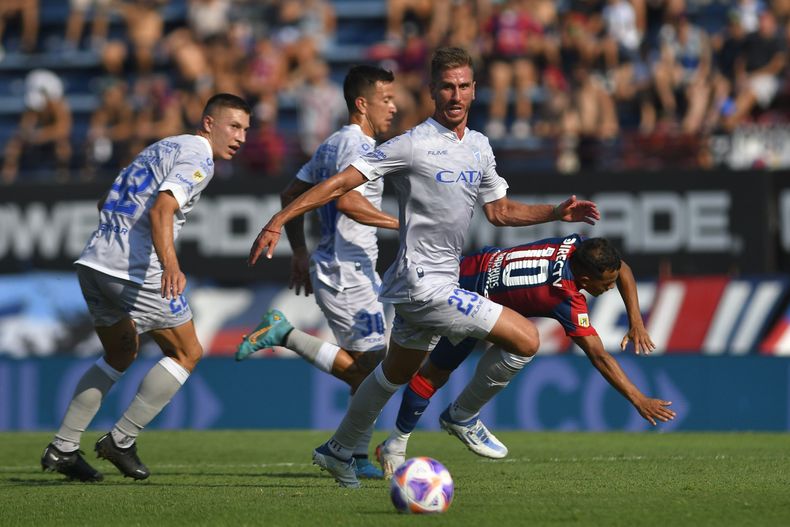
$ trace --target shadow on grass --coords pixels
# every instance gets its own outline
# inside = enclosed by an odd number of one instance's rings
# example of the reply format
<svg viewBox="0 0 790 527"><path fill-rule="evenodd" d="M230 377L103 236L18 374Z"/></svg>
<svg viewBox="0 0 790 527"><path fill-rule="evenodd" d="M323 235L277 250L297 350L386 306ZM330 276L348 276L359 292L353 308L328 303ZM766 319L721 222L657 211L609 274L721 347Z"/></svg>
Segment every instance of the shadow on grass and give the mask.
<svg viewBox="0 0 790 527"><path fill-rule="evenodd" d="M266 488L309 488L313 486L312 481L323 480L328 484L332 481L327 475L316 473L267 473L245 474L221 472L168 472L153 475L151 479L143 481L136 481L126 478L118 479L115 473L101 482L86 482L74 481L63 478L53 479L16 477L0 478L0 486L33 487L52 487L72 485L91 485L134 486L214 488L233 487ZM229 478L258 478L262 480L273 479L277 481L272 483L267 482L245 483L238 482L216 483L166 482L156 481L173 477L202 477L201 476ZM310 480L310 484L282 484L283 479L296 479ZM372 481L364 485L369 488L379 488Z"/></svg>

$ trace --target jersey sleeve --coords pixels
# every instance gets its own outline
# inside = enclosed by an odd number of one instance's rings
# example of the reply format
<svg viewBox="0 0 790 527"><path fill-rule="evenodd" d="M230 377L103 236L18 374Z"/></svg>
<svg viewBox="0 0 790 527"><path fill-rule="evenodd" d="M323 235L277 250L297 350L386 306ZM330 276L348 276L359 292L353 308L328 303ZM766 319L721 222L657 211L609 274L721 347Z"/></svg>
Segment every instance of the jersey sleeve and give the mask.
<svg viewBox="0 0 790 527"><path fill-rule="evenodd" d="M483 173L478 196L478 201L482 204L488 203L505 197L509 186L504 178L498 175L496 171L496 163L494 155L489 143L486 139L485 146L481 151L481 163L483 166Z"/></svg>
<svg viewBox="0 0 790 527"><path fill-rule="evenodd" d="M312 168L315 158L315 153L314 156L300 168L296 175L296 178L301 181L311 184L316 184L317 182L315 181L314 172Z"/></svg>
<svg viewBox="0 0 790 527"><path fill-rule="evenodd" d="M413 152L412 145L412 141L408 133L395 137L384 143L374 150L356 159L351 165L358 169L368 180L375 180L387 175L397 174L411 164Z"/></svg>
<svg viewBox="0 0 790 527"><path fill-rule="evenodd" d="M177 159L173 167L168 173L159 188L160 191L167 190L171 192L176 199L181 209L195 196L199 194L208 184L213 174L213 169L210 173L204 161L206 155L190 149L181 154Z"/></svg>
<svg viewBox="0 0 790 527"><path fill-rule="evenodd" d="M575 292L567 297L559 304L555 307L553 316L562 326L567 336L572 337L596 336L597 332L591 324L589 317L589 312L587 302L583 294L579 292Z"/></svg>

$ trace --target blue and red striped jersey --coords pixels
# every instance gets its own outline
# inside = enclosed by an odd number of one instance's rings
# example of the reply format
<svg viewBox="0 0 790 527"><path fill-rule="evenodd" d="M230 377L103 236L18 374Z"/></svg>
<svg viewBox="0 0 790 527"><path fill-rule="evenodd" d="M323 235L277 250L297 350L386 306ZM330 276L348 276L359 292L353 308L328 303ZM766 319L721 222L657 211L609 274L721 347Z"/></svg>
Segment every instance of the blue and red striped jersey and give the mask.
<svg viewBox="0 0 790 527"><path fill-rule="evenodd" d="M486 247L477 253L463 257L460 267L460 287L483 294L493 301L510 308L527 317L549 317L559 321L568 336L593 336L598 334L590 323L586 298L577 288L569 263L569 259L583 240L581 236L575 233L565 237L549 238L505 249Z"/></svg>

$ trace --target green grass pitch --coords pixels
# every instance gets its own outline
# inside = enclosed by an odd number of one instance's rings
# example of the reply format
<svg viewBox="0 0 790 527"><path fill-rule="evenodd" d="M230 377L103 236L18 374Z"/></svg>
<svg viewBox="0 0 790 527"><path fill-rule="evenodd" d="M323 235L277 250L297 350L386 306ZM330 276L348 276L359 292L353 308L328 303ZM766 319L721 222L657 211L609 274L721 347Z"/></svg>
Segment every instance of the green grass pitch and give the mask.
<svg viewBox="0 0 790 527"><path fill-rule="evenodd" d="M121 477L108 462L96 460L92 448L99 432L85 433L84 443L88 460L105 473L104 483L67 483L60 475L41 472L38 458L52 434L42 433L0 433L0 526L77 526L259 525L264 526L383 526L399 525L552 526L565 525L588 526L790 526L790 434L590 433L542 433L504 432L497 434L511 449L506 460L490 461L471 454L454 438L439 432L416 432L412 438L409 454L431 456L446 464L455 481L455 499L447 514L425 517L398 515L390 504L387 481L365 481L362 490L339 489L331 478L310 464L311 450L330 435L325 431L146 431L139 440L139 453L153 473L147 481L137 482ZM377 433L373 440L382 440L384 433Z"/></svg>

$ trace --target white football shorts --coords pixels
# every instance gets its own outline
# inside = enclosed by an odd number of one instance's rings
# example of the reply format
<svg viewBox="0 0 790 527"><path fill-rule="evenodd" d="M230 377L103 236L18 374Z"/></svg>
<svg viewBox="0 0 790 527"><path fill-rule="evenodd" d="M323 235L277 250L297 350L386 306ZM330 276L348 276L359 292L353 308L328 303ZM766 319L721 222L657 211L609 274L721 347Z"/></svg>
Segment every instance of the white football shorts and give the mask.
<svg viewBox="0 0 790 527"><path fill-rule="evenodd" d="M392 329L392 338L399 345L410 349L432 351L442 336L447 337L454 345L468 337L483 339L487 337L502 312L503 307L480 294L460 288L457 284L450 284L439 288L430 295L430 301L395 304L395 316Z"/></svg>
<svg viewBox="0 0 790 527"><path fill-rule="evenodd" d="M323 313L335 337L337 345L348 351L362 352L382 350L386 347L386 325L384 305L377 299L381 282L377 273L375 276L376 283L368 283L351 287L338 291L319 280L312 266L310 276L317 304Z"/></svg>
<svg viewBox="0 0 790 527"><path fill-rule="evenodd" d="M125 318L131 318L136 326L137 333L141 334L153 330L180 326L192 319L192 313L186 298L182 295L174 299L162 298L159 284L148 284L140 285L134 282L114 277L82 265L77 265L77 274L82 292L96 327L108 327Z"/></svg>

